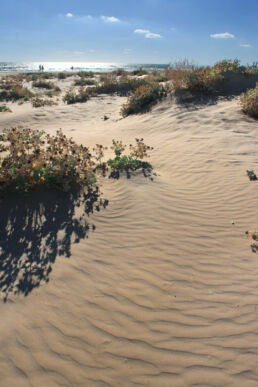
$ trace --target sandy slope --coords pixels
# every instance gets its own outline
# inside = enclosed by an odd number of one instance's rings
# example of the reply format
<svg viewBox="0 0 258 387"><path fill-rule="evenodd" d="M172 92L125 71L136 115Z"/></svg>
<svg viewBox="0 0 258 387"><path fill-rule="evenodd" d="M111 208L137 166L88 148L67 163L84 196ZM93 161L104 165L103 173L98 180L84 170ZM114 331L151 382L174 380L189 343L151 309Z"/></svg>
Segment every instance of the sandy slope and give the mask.
<svg viewBox="0 0 258 387"><path fill-rule="evenodd" d="M119 120L119 111L123 98L105 97L81 105L52 107L35 110L26 105L12 109L15 113L0 115L0 126L25 125L53 132L60 127L67 133L85 144L101 143L109 146L113 137L129 143L136 137L144 137L146 143L155 146L151 159L157 174L152 180L141 175L115 180L107 179L102 182L103 197L109 200L108 206L90 216L87 220L97 228L78 238L79 243L71 243L69 260L52 251L53 261L49 281L32 290L27 296L10 294L6 303L0 305L0 338L1 342L0 363L0 386L248 386L258 386L258 259L243 231L257 227L258 189L256 182L250 183L245 173L246 169L257 169L258 122L241 115L237 100L219 102L213 105L194 106L178 106L168 99L150 113ZM42 243L37 252L44 254L43 230L39 227L31 237ZM20 212L16 219L17 230L21 230L26 222ZM70 218L66 213L61 224L54 224L59 231ZM11 242L16 246L23 236L18 233ZM26 198L16 203L19 208L26 207ZM106 122L100 118L105 114L111 117ZM4 213L16 207L14 203ZM45 212L52 211L51 205Z"/></svg>

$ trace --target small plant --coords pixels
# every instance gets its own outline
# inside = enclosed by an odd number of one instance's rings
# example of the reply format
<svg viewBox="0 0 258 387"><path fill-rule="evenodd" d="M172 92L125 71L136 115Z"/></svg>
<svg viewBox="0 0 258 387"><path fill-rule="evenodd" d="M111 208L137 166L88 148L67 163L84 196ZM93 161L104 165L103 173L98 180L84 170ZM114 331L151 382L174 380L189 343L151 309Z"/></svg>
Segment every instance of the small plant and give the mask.
<svg viewBox="0 0 258 387"><path fill-rule="evenodd" d="M136 138L136 146L130 145L130 155L122 155L125 150L127 146L122 143L122 141L118 141L112 140L113 146L110 148L114 151L115 157L114 159L109 159L106 164L111 168L113 175L123 171L134 171L138 169L152 169L151 164L147 162L141 160L145 157L148 157L147 151L154 149L144 144L143 139Z"/></svg>
<svg viewBox="0 0 258 387"><path fill-rule="evenodd" d="M160 100L167 95L168 89L155 83L150 85L145 86L141 86L136 89L131 97L129 97L127 103L122 106L122 111L121 111L123 118L131 114L135 114L140 113L146 111Z"/></svg>
<svg viewBox="0 0 258 387"><path fill-rule="evenodd" d="M30 102L32 102L32 106L36 108L46 106L51 106L56 105L58 104L54 102L54 101L46 99L42 99L38 97L36 97Z"/></svg>
<svg viewBox="0 0 258 387"><path fill-rule="evenodd" d="M258 179L257 176L253 170L247 170L246 173L247 171L247 176L248 176L250 181L256 181Z"/></svg>
<svg viewBox="0 0 258 387"><path fill-rule="evenodd" d="M247 92L246 93L242 93L240 97L240 104L244 113L252 117L257 118L258 118L258 83L256 83L256 87L252 89L247 90Z"/></svg>
<svg viewBox="0 0 258 387"><path fill-rule="evenodd" d="M9 108L5 105L0 105L0 112L11 112L11 109Z"/></svg>

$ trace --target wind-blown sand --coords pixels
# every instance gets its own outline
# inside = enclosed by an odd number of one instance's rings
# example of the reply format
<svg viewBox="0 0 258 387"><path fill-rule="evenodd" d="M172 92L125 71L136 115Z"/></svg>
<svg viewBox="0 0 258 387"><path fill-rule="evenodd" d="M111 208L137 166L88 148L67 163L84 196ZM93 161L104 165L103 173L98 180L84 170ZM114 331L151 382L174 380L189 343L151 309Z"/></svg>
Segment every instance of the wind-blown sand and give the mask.
<svg viewBox="0 0 258 387"><path fill-rule="evenodd" d="M13 113L1 113L0 128L19 125L42 129L52 133L61 127L66 134L86 145L102 144L110 146L112 139L121 139L129 145L136 137L143 137L146 143L155 147L150 159L156 173L152 180L138 173L127 180L125 176L118 180L106 179L102 181L103 198L109 201L108 206L89 216L88 221L96 227L95 232L90 228L85 239L82 235L78 244L72 242L69 260L53 252L54 260L48 283L43 282L26 296L10 293L6 302L0 304L0 386L170 386L258 386L258 256L250 248L251 241L245 237L244 232L257 227L258 187L256 182L250 182L245 174L247 169L257 169L258 122L241 114L237 99L209 105L178 105L168 99L146 114L120 119L119 110L126 98L103 96L82 104L34 109L28 104L12 107ZM24 235L16 235L11 243L17 243ZM24 219L16 217L18 230ZM105 114L110 118L106 122L101 119Z"/></svg>

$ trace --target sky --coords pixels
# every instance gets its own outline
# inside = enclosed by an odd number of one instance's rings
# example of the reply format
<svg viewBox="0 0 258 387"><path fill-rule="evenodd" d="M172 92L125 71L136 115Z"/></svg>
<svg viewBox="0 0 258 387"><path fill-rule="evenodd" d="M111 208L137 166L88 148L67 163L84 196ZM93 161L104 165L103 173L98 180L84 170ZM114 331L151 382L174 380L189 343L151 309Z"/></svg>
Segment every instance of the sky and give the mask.
<svg viewBox="0 0 258 387"><path fill-rule="evenodd" d="M258 60L258 0L122 0L2 0L0 16L0 61L58 61L136 63L175 63L186 58L198 65L210 65L219 60L239 58L242 64L251 63Z"/></svg>

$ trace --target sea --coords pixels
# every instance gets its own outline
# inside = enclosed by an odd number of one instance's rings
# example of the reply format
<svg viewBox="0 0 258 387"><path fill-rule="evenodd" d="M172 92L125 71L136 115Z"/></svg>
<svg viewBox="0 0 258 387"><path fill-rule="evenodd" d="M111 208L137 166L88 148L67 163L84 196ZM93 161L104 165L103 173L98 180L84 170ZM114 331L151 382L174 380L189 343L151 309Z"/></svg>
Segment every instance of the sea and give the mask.
<svg viewBox="0 0 258 387"><path fill-rule="evenodd" d="M146 64L142 63L130 64L123 63L91 62L75 62L71 61L61 62L51 62L53 61L46 62L0 62L0 72L32 72L39 71L39 67L40 65L44 67L44 71L55 72L75 71L73 72L82 71L105 72L110 72L119 69L123 69L127 71L132 71L141 68L147 71L159 70L163 70L169 67L169 64Z"/></svg>

